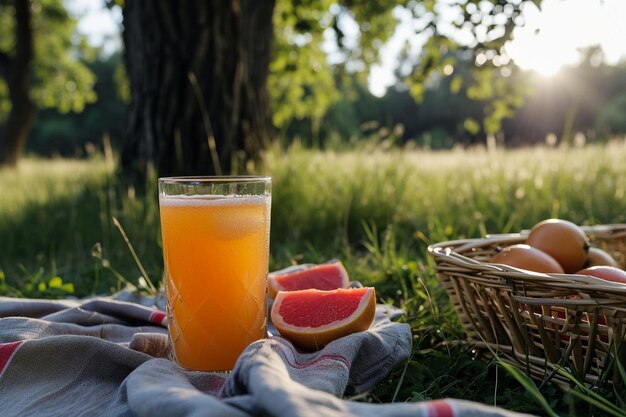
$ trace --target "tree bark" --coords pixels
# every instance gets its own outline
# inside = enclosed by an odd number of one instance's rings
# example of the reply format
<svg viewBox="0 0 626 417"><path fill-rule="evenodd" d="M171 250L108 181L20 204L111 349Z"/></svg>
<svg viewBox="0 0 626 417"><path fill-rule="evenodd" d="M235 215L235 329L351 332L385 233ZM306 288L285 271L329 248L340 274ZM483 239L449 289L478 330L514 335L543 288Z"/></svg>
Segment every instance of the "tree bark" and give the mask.
<svg viewBox="0 0 626 417"><path fill-rule="evenodd" d="M15 0L15 37L16 41L15 54L11 57L5 54L0 55L0 74L6 81L9 91L9 96L12 107L4 127L0 131L0 165L15 167L22 154L30 130L34 122L36 111L29 94L31 79L31 68L33 60L33 34L31 4L30 0Z"/></svg>
<svg viewBox="0 0 626 417"><path fill-rule="evenodd" d="M271 118L266 84L269 68L272 33L272 16L275 0L177 0L152 1L126 0L123 12L127 70L131 89L131 103L129 108L128 121L121 157L123 171L142 178L156 170L159 175L194 175L227 174L240 169L234 164L256 158L271 134Z"/></svg>

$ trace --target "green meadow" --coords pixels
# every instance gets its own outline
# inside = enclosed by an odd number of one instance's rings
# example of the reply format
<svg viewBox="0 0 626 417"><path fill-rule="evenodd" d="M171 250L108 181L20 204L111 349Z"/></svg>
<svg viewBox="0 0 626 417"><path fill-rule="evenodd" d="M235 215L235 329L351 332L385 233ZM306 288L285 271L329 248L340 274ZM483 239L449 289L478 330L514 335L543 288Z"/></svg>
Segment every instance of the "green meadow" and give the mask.
<svg viewBox="0 0 626 417"><path fill-rule="evenodd" d="M489 233L515 232L526 229L545 218L558 217L580 224L626 223L626 143L622 140L607 144L567 148L537 147L513 150L488 149L433 151L410 148L386 148L369 143L348 149L308 149L296 144L287 149L271 148L253 172L273 176L271 247L271 270L297 263L320 262L336 257L344 262L352 279L376 287L380 302L403 308L414 333L414 349L412 359L372 392L353 398L364 401L410 401L446 397L463 398L541 415L606 415L623 415L550 385L542 386L535 392L494 361L480 360L479 354L462 343L463 334L455 314L437 280L426 249L429 244L454 239L479 237ZM156 181L131 185L118 178L115 159L97 155L88 160L55 159L51 160L24 159L16 171L0 170L0 294L25 297L78 297L112 293L130 284L147 292L146 278L158 284L163 278ZM624 406L617 392L597 392L611 403Z"/></svg>

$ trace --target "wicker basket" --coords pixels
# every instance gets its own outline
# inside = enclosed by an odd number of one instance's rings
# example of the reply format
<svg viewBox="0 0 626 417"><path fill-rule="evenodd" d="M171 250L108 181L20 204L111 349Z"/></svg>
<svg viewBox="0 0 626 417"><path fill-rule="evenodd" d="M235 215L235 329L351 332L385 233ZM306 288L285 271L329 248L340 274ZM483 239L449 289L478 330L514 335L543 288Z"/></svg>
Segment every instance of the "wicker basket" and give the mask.
<svg viewBox="0 0 626 417"><path fill-rule="evenodd" d="M569 383L565 377L555 372L554 363L562 366L589 384L619 383L621 379L615 356L626 366L626 285L603 281L591 277L578 275L533 273L502 265L487 264L487 260L506 246L525 242L528 231L517 234L490 235L485 238L452 241L431 245L428 249L436 264L437 275L449 295L470 343L488 353L496 352L500 358L518 367L538 381L550 379L558 383ZM583 227L594 246L599 247L610 253L620 264L622 268L626 267L626 224Z"/></svg>

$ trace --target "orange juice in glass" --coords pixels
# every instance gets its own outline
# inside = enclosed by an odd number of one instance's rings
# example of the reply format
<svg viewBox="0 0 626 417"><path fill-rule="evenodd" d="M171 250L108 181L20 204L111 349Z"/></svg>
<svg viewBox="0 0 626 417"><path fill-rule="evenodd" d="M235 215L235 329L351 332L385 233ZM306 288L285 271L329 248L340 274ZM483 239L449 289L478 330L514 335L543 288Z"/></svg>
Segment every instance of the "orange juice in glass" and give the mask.
<svg viewBox="0 0 626 417"><path fill-rule="evenodd" d="M271 193L271 177L173 177L159 179L159 196L169 324L168 331L176 361L186 369L208 371L227 371L232 369L237 358L247 345L266 336L267 324L266 284L268 269Z"/></svg>

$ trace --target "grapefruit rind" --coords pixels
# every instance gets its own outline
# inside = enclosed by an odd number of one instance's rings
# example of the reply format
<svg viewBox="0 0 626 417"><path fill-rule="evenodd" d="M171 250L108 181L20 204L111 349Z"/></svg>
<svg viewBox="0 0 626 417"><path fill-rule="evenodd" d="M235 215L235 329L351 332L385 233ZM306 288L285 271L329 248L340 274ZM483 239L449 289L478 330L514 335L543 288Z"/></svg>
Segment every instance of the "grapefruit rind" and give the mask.
<svg viewBox="0 0 626 417"><path fill-rule="evenodd" d="M589 240L584 231L578 226L570 221L559 219L548 219L540 222L533 226L528 235L526 243L546 253L554 258L561 266L565 273L573 273L581 269L586 261L589 247Z"/></svg>
<svg viewBox="0 0 626 417"><path fill-rule="evenodd" d="M490 263L510 266L527 271L547 274L550 273L563 274L564 271L560 264L553 257L542 251L526 244L518 244L506 247L495 255L489 261Z"/></svg>
<svg viewBox="0 0 626 417"><path fill-rule="evenodd" d="M610 266L614 267L619 268L619 264L610 254L599 248L595 247L590 247L588 253L586 262L583 268L587 268L595 266Z"/></svg>
<svg viewBox="0 0 626 417"><path fill-rule="evenodd" d="M622 270L622 269L610 266L592 266L594 267L585 268L575 273L578 275L583 275L590 276L594 278L608 282L612 282L617 283L622 285L626 283L626 271Z"/></svg>
<svg viewBox="0 0 626 417"><path fill-rule="evenodd" d="M299 347L310 350L318 350L336 339L355 333L368 330L375 319L376 303L375 288L369 287L356 289L340 289L329 291L313 289L293 291L279 291L272 306L271 313L272 322L281 335ZM321 298L326 293L345 291L362 291L363 295L356 309L346 318L317 327L309 327L297 326L287 323L280 313L280 308L285 298L294 297L305 291L319 293Z"/></svg>
<svg viewBox="0 0 626 417"><path fill-rule="evenodd" d="M340 260L334 260L334 261L322 264L311 264L301 265L274 272L268 275L268 296L273 299L279 291L289 291L310 289L329 290L333 290L339 288L346 288L349 284L349 274ZM318 275L321 271L323 275Z"/></svg>

